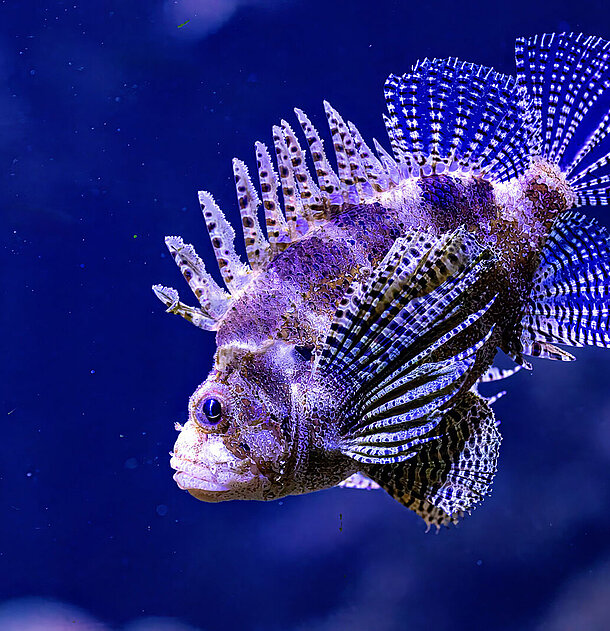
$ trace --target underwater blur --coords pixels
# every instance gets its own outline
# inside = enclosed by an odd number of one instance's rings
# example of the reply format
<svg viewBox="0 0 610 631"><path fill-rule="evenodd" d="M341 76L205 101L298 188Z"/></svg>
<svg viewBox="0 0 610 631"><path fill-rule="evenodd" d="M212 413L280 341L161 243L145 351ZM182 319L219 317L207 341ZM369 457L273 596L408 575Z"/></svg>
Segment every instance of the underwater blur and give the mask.
<svg viewBox="0 0 610 631"><path fill-rule="evenodd" d="M506 383L479 385L484 398L508 390L493 406L503 436L492 495L466 519L427 534L423 520L382 491L338 488L262 502L199 503L174 483L168 454L188 416L187 401L213 368L214 334L165 316L149 286L181 282L162 237L181 233L196 247L210 273L220 279L195 192L208 189L235 227L241 223L230 160L236 155L255 173L255 140L272 146L271 126L292 117L295 106L306 111L328 147L332 147L322 103L325 98L356 126L367 142L376 137L388 151L383 86L388 75L408 72L418 59L456 57L514 75L514 39L539 33L577 31L610 39L610 10L603 2L531 2L411 4L290 0L160 0L151 2L0 4L0 179L0 203L6 245L1 249L3 354L2 395L5 434L0 447L0 631L83 629L185 631L226 629L395 631L430 628L554 631L607 629L610 622L610 389L610 353L600 348L571 349L578 360L570 364L533 358L533 371L522 370ZM218 424L223 390L214 390L193 413ZM360 469L349 460L329 484L303 484L304 491L328 486ZM584 214L610 227L607 207L581 205ZM221 455L230 466L229 448L205 435L216 466ZM370 464L371 450L356 441L343 452ZM239 473L248 481L265 471L259 461ZM425 520L432 524L454 521L448 511ZM305 366L310 359L297 354L290 365ZM265 397L276 406L280 397L274 390ZM175 481L190 489L183 470ZM191 420L182 442L196 430Z"/></svg>

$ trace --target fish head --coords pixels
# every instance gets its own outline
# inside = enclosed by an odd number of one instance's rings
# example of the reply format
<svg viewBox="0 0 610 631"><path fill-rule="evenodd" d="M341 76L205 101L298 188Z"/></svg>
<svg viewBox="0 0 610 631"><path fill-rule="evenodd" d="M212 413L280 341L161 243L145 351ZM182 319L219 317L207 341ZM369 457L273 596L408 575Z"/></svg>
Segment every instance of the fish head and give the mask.
<svg viewBox="0 0 610 631"><path fill-rule="evenodd" d="M298 389L298 381L308 370L309 362L297 353L293 345L274 340L255 348L233 343L219 348L215 357L215 366L207 378L195 391L189 401L187 423L179 427L180 433L174 447L171 464L176 471L174 478L178 485L200 500L214 502L235 499L272 499L288 493L290 463L295 443L296 427L294 397Z"/></svg>

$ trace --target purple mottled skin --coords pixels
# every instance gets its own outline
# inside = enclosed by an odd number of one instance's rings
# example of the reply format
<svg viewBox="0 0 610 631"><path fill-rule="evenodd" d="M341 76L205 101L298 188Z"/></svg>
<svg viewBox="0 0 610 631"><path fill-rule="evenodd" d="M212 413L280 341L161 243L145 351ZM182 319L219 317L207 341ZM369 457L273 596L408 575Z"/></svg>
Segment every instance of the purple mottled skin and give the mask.
<svg viewBox="0 0 610 631"><path fill-rule="evenodd" d="M171 462L178 485L199 499L212 502L234 499L268 500L342 485L362 488L381 487L432 525L449 524L473 509L492 488L501 438L489 400L478 393L478 383L501 380L528 364L526 356L566 361L575 358L557 345L610 347L610 238L605 228L572 208L610 202L609 174L610 152L602 153L608 118L595 103L610 85L609 42L580 34L551 34L516 40L516 78L452 58L422 60L403 76L389 75L384 92L389 115L385 117L393 157L375 140L376 156L354 126L328 104L324 104L337 166L331 167L316 129L301 109L294 110L309 150L308 158L287 121L273 128L275 163L263 143L255 143L260 196L242 161L234 159L233 167L248 264L238 258L233 244L235 233L209 193L199 192L201 207L227 293L217 285L194 250L177 237L167 237L167 245L201 306L194 308L180 302L176 290L159 285L152 288L166 307L203 329L216 332L217 349L212 372L190 398L187 422L180 430ZM502 371L492 363L501 349L517 367ZM259 226L258 209L263 202L266 236Z"/></svg>
<svg viewBox="0 0 610 631"><path fill-rule="evenodd" d="M373 203L360 206L346 205L328 215L328 220L280 253L267 270L260 273L230 308L218 327L215 368L190 399L188 420L175 446L173 463L178 484L200 500L219 501L236 498L269 499L331 487L355 472L366 469L333 447L337 422L327 416L339 394L312 380L310 360L302 356L298 348L317 349L324 339L340 298L351 283L365 276L381 260L397 237L417 227L438 234L464 226L497 255L497 262L489 276L488 291L500 293L490 317L499 322L462 389L468 389L492 363L498 346L510 352L514 325L538 263L538 253L555 216L571 206L572 194L561 173L554 166L539 160L521 179L498 185L479 178L439 176L405 182L401 188L382 195ZM198 421L201 402L216 395L227 411L223 424L210 428Z"/></svg>

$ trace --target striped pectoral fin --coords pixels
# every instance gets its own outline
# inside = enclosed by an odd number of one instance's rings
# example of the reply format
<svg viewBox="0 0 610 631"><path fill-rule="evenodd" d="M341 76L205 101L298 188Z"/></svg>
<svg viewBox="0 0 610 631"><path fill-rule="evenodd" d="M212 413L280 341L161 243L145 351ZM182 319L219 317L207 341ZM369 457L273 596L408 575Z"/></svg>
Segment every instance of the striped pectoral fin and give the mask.
<svg viewBox="0 0 610 631"><path fill-rule="evenodd" d="M566 361L573 359L570 354L555 346L559 344L578 347L589 345L610 348L610 237L605 229L595 221L575 212L570 212L560 217L554 226L543 249L540 266L533 278L533 290L525 306L523 317L520 324L519 337L522 352L528 355Z"/></svg>
<svg viewBox="0 0 610 631"><path fill-rule="evenodd" d="M414 232L396 242L384 259L364 283L355 283L339 306L325 344L316 356L314 371L326 383L335 383L342 399L342 424L337 445L343 454L364 465L397 463L410 459L427 443L438 439L438 425L444 416L439 410L456 396L474 365L479 351L491 338L494 323L486 315L495 299L484 280L492 262L489 253L476 244L469 234L459 231L439 238Z"/></svg>
<svg viewBox="0 0 610 631"><path fill-rule="evenodd" d="M464 514L469 512L489 494L495 473L501 438L491 409L485 400L470 391L459 398L455 405L444 412L435 428L435 438L421 445L411 458L399 463L370 465L363 470L394 498L421 516L430 527L456 523Z"/></svg>

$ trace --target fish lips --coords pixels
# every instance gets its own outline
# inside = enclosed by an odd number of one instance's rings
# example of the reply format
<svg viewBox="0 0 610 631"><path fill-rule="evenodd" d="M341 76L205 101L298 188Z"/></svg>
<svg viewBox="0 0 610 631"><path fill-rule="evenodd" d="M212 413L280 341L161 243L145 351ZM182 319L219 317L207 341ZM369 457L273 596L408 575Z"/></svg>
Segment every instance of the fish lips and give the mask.
<svg viewBox="0 0 610 631"><path fill-rule="evenodd" d="M170 465L176 472L173 477L178 486L198 499L208 502L217 502L235 499L265 499L265 492L270 485L269 481L259 470L254 462L248 457L240 459L226 448L221 436L211 435L201 432L191 420L182 429L174 447Z"/></svg>

